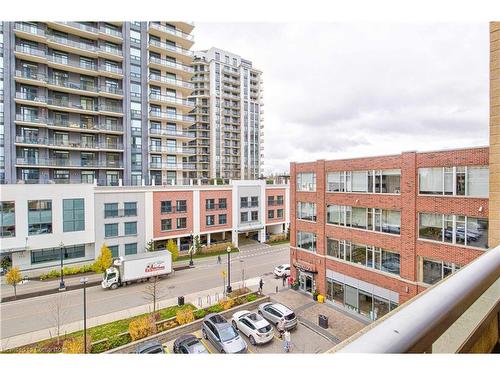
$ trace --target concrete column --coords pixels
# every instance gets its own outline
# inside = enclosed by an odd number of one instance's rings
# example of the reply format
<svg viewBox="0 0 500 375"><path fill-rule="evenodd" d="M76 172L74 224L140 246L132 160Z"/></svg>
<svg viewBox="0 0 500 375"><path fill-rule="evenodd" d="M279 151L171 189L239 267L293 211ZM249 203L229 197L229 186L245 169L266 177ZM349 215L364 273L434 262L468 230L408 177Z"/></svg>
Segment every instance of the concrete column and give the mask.
<svg viewBox="0 0 500 375"><path fill-rule="evenodd" d="M500 148L500 22L491 22L490 25L490 127L489 168L489 247L491 248L500 245Z"/></svg>
<svg viewBox="0 0 500 375"><path fill-rule="evenodd" d="M265 228L258 231L258 240L260 243L264 243L265 242L265 238L266 232Z"/></svg>
<svg viewBox="0 0 500 375"><path fill-rule="evenodd" d="M239 243L238 242L238 232L237 230L233 230L232 233L232 242L235 247L238 247Z"/></svg>
<svg viewBox="0 0 500 375"><path fill-rule="evenodd" d="M121 177L118 182L118 186L121 186L119 187L123 186L123 181Z"/></svg>
<svg viewBox="0 0 500 375"><path fill-rule="evenodd" d="M177 240L177 246L179 250L180 248L180 237L178 237Z"/></svg>
<svg viewBox="0 0 500 375"><path fill-rule="evenodd" d="M211 235L209 232L207 235L207 245L210 245L211 241Z"/></svg>
<svg viewBox="0 0 500 375"><path fill-rule="evenodd" d="M145 186L145 180L143 177L141 180L141 186Z"/></svg>
<svg viewBox="0 0 500 375"><path fill-rule="evenodd" d="M222 232L222 239L225 240L226 238L226 232L224 232L226 231Z"/></svg>

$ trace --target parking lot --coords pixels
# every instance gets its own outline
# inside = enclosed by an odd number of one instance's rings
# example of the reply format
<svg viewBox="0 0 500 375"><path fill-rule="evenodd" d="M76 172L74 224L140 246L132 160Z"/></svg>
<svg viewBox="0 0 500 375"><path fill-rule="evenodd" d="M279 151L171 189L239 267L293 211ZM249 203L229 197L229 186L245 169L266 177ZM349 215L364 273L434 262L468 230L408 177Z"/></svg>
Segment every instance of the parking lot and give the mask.
<svg viewBox="0 0 500 375"><path fill-rule="evenodd" d="M315 332L299 322L296 328L291 331L291 353L321 353L332 347L333 343L329 340ZM245 335L241 334L241 335L248 345L248 354L271 354L284 353L283 342L275 332L275 336L269 343L253 346ZM217 351L209 340L204 339L200 329L191 334L193 334L200 339L210 353L217 353ZM173 344L175 340L172 340L163 345L167 353L173 353Z"/></svg>

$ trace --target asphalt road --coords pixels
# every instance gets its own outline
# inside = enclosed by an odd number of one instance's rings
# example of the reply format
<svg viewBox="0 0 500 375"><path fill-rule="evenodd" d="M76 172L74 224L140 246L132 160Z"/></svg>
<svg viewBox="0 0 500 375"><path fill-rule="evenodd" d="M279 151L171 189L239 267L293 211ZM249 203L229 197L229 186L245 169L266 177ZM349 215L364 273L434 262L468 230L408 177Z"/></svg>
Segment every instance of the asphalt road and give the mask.
<svg viewBox="0 0 500 375"><path fill-rule="evenodd" d="M0 304L1 339L48 328L54 327L53 299L60 295L56 294L5 303ZM195 260L195 268L176 272L175 274L161 281L163 293L162 300L212 288L219 286L223 290L221 271L227 269L226 258L224 256L222 265L216 263L216 257L205 259ZM245 245L239 253L231 256L231 280L233 287L241 281L243 264L245 272L245 279L262 276L266 278L272 277L272 271L276 265L289 262L289 244L269 247L269 245ZM87 289L87 314L88 318L147 304L145 296L145 284L133 284L126 287L113 290L103 290L100 286L92 287ZM62 324L67 324L82 319L82 290L63 292L62 312Z"/></svg>

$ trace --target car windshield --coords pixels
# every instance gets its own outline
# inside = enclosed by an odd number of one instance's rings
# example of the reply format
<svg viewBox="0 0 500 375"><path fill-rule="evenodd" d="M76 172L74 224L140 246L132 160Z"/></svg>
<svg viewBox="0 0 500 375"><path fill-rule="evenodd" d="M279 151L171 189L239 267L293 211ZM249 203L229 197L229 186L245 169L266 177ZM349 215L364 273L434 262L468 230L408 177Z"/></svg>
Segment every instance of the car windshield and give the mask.
<svg viewBox="0 0 500 375"><path fill-rule="evenodd" d="M107 280L113 279L116 275L116 273L112 272L114 273L108 273L106 277Z"/></svg>
<svg viewBox="0 0 500 375"><path fill-rule="evenodd" d="M229 326L226 327L219 330L221 341L225 342L234 339L237 335L237 334L233 327L229 325Z"/></svg>
<svg viewBox="0 0 500 375"><path fill-rule="evenodd" d="M293 313L288 314L285 318L287 320L293 320L295 318L295 314Z"/></svg>
<svg viewBox="0 0 500 375"><path fill-rule="evenodd" d="M191 353L197 354L206 353L207 351L205 347L202 343L198 342L197 342L190 345L189 345Z"/></svg>

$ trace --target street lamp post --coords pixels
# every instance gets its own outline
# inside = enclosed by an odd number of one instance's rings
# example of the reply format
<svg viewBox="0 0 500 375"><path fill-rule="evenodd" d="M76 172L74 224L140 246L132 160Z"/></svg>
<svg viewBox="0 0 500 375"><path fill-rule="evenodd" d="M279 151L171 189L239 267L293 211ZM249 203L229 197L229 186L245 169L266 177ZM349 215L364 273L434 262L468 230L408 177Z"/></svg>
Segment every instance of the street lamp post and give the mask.
<svg viewBox="0 0 500 375"><path fill-rule="evenodd" d="M191 235L191 241L190 256L190 260L189 265L190 267L194 266L193 258L194 246L194 237L195 236Z"/></svg>
<svg viewBox="0 0 500 375"><path fill-rule="evenodd" d="M230 281L230 266L231 262L230 260L231 246L229 246L227 247L228 261L228 275L227 292L228 294L232 292L232 289Z"/></svg>
<svg viewBox="0 0 500 375"><path fill-rule="evenodd" d="M86 286L88 281L87 277L79 279L81 284L82 282L83 286L83 304L84 324L84 352L86 355L87 351L87 338L86 319Z"/></svg>
<svg viewBox="0 0 500 375"><path fill-rule="evenodd" d="M59 246L60 246L60 282L59 291L63 291L67 288L65 288L65 284L63 276L63 254L64 244L61 242Z"/></svg>

